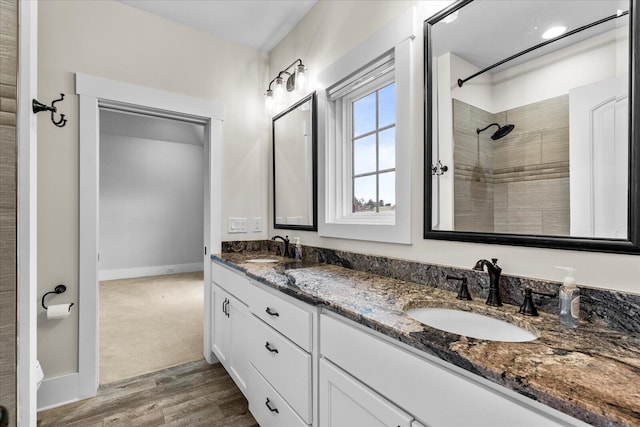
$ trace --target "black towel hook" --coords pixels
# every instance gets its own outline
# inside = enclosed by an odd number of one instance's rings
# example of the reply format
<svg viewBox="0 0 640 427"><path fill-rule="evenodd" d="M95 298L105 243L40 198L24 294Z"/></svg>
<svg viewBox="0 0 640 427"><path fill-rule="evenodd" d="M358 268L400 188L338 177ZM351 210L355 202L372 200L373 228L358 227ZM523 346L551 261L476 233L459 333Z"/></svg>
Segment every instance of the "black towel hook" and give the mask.
<svg viewBox="0 0 640 427"><path fill-rule="evenodd" d="M57 111L56 103L61 101L64 99L64 95L62 92L59 99L52 101L51 106L46 105L40 102L35 99L32 100L32 109L35 114L42 111L51 111L51 120L54 125L58 127L64 127L67 122L64 114L60 114L60 119L56 121L54 115Z"/></svg>

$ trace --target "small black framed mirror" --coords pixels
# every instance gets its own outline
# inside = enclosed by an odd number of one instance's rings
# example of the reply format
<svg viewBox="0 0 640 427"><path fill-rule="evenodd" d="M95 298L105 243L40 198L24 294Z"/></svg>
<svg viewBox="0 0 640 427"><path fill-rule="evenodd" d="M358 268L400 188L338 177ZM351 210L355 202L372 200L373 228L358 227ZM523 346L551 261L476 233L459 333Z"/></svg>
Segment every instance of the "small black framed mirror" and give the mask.
<svg viewBox="0 0 640 427"><path fill-rule="evenodd" d="M509 2L489 0L461 0L425 21L425 173L424 238L619 253L640 254L640 132L637 103L640 97L636 77L639 66L637 0L550 0Z"/></svg>
<svg viewBox="0 0 640 427"><path fill-rule="evenodd" d="M317 231L317 117L316 94L313 92L293 105L288 109L273 117L272 122L273 160L273 197L274 228Z"/></svg>

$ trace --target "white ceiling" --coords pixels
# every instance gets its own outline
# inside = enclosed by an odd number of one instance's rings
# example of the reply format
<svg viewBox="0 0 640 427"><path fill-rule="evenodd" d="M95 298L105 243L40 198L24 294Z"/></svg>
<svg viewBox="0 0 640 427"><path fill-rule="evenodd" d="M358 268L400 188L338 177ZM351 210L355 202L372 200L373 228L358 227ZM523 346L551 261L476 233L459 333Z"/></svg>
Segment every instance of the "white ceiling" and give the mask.
<svg viewBox="0 0 640 427"><path fill-rule="evenodd" d="M318 0L116 0L122 3L185 25L194 28L207 32L218 37L240 43L268 53L275 47L315 4Z"/></svg>
<svg viewBox="0 0 640 427"><path fill-rule="evenodd" d="M572 30L611 15L615 15L618 9L625 11L629 9L629 0L588 0L580 2L573 0L521 0L517 1L488 0L473 2L461 9L456 20L450 23L439 22L432 27L432 40L433 56L439 56L446 52L452 52L480 68L486 67L519 52L543 42L542 33L552 26L563 25ZM603 32L628 24L628 17L609 21L536 50L493 70L497 72Z"/></svg>

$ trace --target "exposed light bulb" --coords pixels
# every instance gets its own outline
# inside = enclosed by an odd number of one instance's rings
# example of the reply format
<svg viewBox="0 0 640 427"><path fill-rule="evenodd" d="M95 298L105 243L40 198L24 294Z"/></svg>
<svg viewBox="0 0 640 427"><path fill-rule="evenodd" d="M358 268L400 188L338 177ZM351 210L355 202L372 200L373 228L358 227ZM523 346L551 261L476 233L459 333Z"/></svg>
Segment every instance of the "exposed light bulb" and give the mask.
<svg viewBox="0 0 640 427"><path fill-rule="evenodd" d="M276 100L280 101L284 96L285 94L285 87L284 80L282 77L278 76L275 80L275 86L274 93Z"/></svg>
<svg viewBox="0 0 640 427"><path fill-rule="evenodd" d="M273 112L275 107L275 103L273 91L274 90L268 89L265 95L265 109L268 115L272 115Z"/></svg>
<svg viewBox="0 0 640 427"><path fill-rule="evenodd" d="M557 37L566 32L567 28L568 27L562 26L556 26L550 28L542 34L542 38L546 40L552 39Z"/></svg>
<svg viewBox="0 0 640 427"><path fill-rule="evenodd" d="M303 64L297 66L295 81L296 91L299 92L304 92L306 89L306 70Z"/></svg>

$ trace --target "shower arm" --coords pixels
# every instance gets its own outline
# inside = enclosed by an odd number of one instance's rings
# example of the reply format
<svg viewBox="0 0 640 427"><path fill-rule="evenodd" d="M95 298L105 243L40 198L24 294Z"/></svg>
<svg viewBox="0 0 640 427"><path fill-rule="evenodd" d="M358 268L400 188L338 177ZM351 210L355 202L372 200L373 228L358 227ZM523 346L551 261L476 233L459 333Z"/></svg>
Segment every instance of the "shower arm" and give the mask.
<svg viewBox="0 0 640 427"><path fill-rule="evenodd" d="M457 83L459 87L462 87L464 83L492 69L523 55L569 36L609 21L629 14L629 10L609 16L570 31L552 39L546 41L527 49L515 54L492 65L483 69L464 79L458 79Z"/></svg>
<svg viewBox="0 0 640 427"><path fill-rule="evenodd" d="M502 127L497 123L491 123L482 129L478 128L477 127L476 131L478 135L482 132L486 130L492 126L497 126L499 130Z"/></svg>

